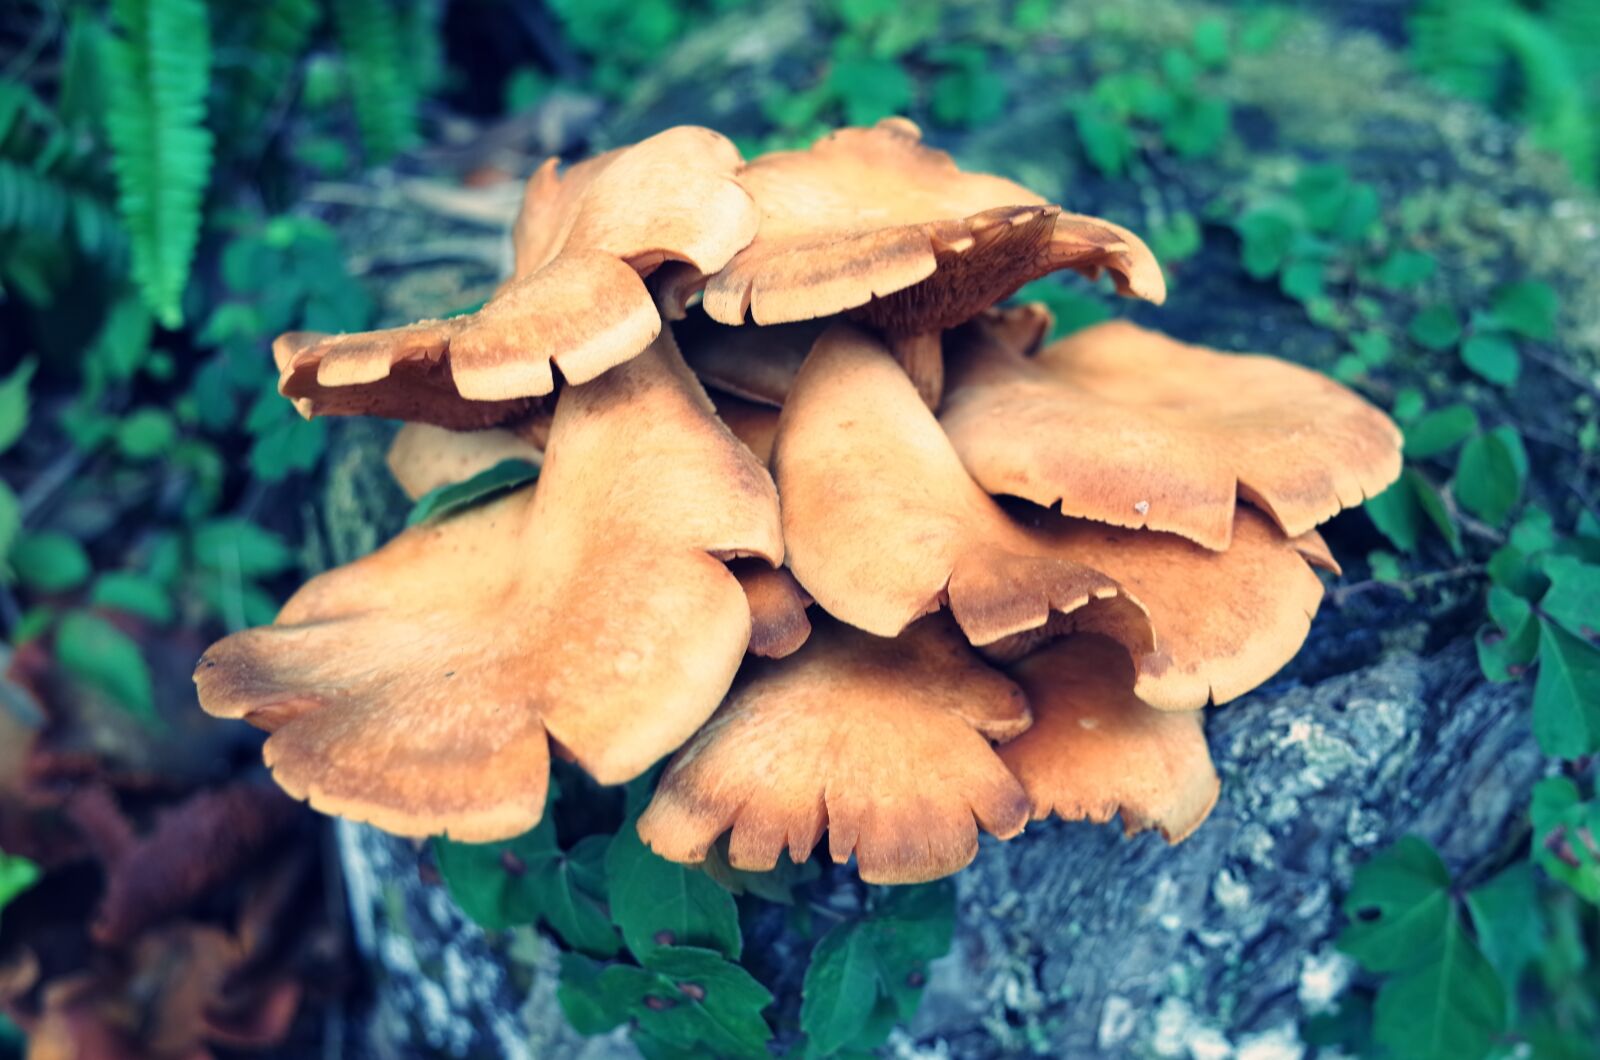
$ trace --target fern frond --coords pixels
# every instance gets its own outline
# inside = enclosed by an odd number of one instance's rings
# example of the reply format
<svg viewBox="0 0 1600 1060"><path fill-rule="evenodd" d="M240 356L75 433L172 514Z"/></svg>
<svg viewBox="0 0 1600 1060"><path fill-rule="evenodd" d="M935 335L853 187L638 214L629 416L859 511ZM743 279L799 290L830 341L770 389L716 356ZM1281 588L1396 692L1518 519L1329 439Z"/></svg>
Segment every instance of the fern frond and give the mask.
<svg viewBox="0 0 1600 1060"><path fill-rule="evenodd" d="M293 75L322 13L316 0L275 0L267 4L256 0L234 0L228 4L214 5L217 70L221 103L218 126L232 155L249 155L259 147L269 130L267 120L293 86Z"/></svg>
<svg viewBox="0 0 1600 1060"><path fill-rule="evenodd" d="M1600 5L1593 0L1551 0L1542 15L1531 12L1512 0L1421 0L1410 22L1413 59L1420 68L1457 93L1513 115L1528 126L1535 143L1564 157L1579 180L1593 183L1600 175L1600 134L1592 115L1593 104L1581 70L1584 58L1600 39Z"/></svg>
<svg viewBox="0 0 1600 1060"><path fill-rule="evenodd" d="M213 136L204 125L211 61L210 35L205 5L199 0L114 0L112 11L119 34L106 44L108 95L107 131L119 193L118 206L131 240L133 277L156 317L169 329L182 323L181 303L200 230L202 205L212 166Z"/></svg>
<svg viewBox="0 0 1600 1060"><path fill-rule="evenodd" d="M52 110L21 82L0 83L0 233L66 242L89 257L116 264L125 246L121 230L110 205L110 190L104 181L91 139L66 127Z"/></svg>
<svg viewBox="0 0 1600 1060"><path fill-rule="evenodd" d="M333 0L335 21L348 73L350 91L364 149L370 161L381 163L415 142L416 83L405 73L409 68L401 47L401 24L391 0Z"/></svg>
<svg viewBox="0 0 1600 1060"><path fill-rule="evenodd" d="M1493 104L1504 89L1506 64L1506 55L1497 33L1499 21L1519 10L1514 0L1421 0L1409 21L1412 58L1417 67L1450 91L1485 104Z"/></svg>
<svg viewBox="0 0 1600 1060"><path fill-rule="evenodd" d="M1600 89L1600 4L1592 0L1545 0L1544 14L1552 29L1567 46L1573 57L1577 73L1585 80L1591 93Z"/></svg>

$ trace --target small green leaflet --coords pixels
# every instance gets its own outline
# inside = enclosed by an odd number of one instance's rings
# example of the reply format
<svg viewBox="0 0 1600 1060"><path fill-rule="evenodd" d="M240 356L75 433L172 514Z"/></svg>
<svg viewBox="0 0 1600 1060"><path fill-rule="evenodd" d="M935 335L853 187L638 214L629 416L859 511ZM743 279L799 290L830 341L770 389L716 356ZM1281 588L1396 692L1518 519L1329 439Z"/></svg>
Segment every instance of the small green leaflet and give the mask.
<svg viewBox="0 0 1600 1060"><path fill-rule="evenodd" d="M8 582L13 575L9 561L9 555L19 533L22 521L19 501L8 484L0 480L0 583Z"/></svg>
<svg viewBox="0 0 1600 1060"><path fill-rule="evenodd" d="M1503 336L1490 333L1477 333L1464 340L1459 353L1464 364L1475 373L1489 382L1505 387L1514 387L1520 376L1521 364L1520 355L1515 345Z"/></svg>
<svg viewBox="0 0 1600 1060"><path fill-rule="evenodd" d="M97 577L91 592L90 601L94 606L108 608L143 617L163 626L171 621L174 615L173 603L165 588L157 581L147 576L128 572L108 572Z"/></svg>
<svg viewBox="0 0 1600 1060"><path fill-rule="evenodd" d="M693 868L670 862L649 850L637 835L636 817L630 816L611 841L605 860L612 920L620 929L629 950L643 962L654 952L669 946L705 947L737 960L743 946L736 905L733 896L709 876Z"/></svg>
<svg viewBox="0 0 1600 1060"><path fill-rule="evenodd" d="M454 901L477 923L492 931L543 922L574 950L602 957L613 956L619 949L618 937L601 903L605 887L605 836L589 836L564 852L557 844L554 824L548 813L537 827L514 840L476 845L439 838L432 844L438 866Z"/></svg>
<svg viewBox="0 0 1600 1060"><path fill-rule="evenodd" d="M193 542L195 557L199 564L208 569L247 579L275 575L294 566L294 555L280 536L243 518L223 518L207 522L194 533Z"/></svg>
<svg viewBox="0 0 1600 1060"><path fill-rule="evenodd" d="M1460 340L1463 329L1459 314L1452 306L1437 304L1422 310L1412 318L1408 326L1408 334L1413 341L1427 350L1438 352L1451 348Z"/></svg>
<svg viewBox="0 0 1600 1060"><path fill-rule="evenodd" d="M883 118L904 111L914 96L915 88L909 76L897 61L865 55L835 55L825 83L829 92L842 106L847 123L853 125L870 125Z"/></svg>
<svg viewBox="0 0 1600 1060"><path fill-rule="evenodd" d="M1377 269L1375 278L1381 286L1394 290L1415 287L1432 277L1437 268L1437 260L1430 255L1415 250L1401 249L1390 254Z"/></svg>
<svg viewBox="0 0 1600 1060"><path fill-rule="evenodd" d="M1540 637L1538 625L1529 602L1501 585L1491 585L1488 595L1488 611L1498 629L1485 628L1476 635L1476 646L1481 669L1490 680L1501 683L1517 679L1537 655Z"/></svg>
<svg viewBox="0 0 1600 1060"><path fill-rule="evenodd" d="M31 861L20 856L9 855L0 850L0 914L13 899L36 883L41 874L39 868Z"/></svg>
<svg viewBox="0 0 1600 1060"><path fill-rule="evenodd" d="M1576 556L1550 556L1544 563L1544 571L1550 580L1550 587L1540 602L1541 610L1575 636L1592 637L1600 632L1600 565L1587 563Z"/></svg>
<svg viewBox="0 0 1600 1060"><path fill-rule="evenodd" d="M928 963L947 952L953 939L954 890L947 880L932 884L884 890L864 918L836 925L817 943L802 988L801 1026L808 1038L808 1056L829 1056L844 1048L870 1049L879 1044L896 1017L902 1021L914 1017L926 979ZM888 1013L889 1020L875 1018Z"/></svg>
<svg viewBox="0 0 1600 1060"><path fill-rule="evenodd" d="M1528 459L1520 437L1514 428L1503 426L1471 439L1462 449L1452 487L1453 494L1463 508L1493 526L1501 526L1521 499L1528 470Z"/></svg>
<svg viewBox="0 0 1600 1060"><path fill-rule="evenodd" d="M763 1059L770 1057L767 1047L772 1032L760 1012L772 1003L772 995L745 970L714 951L693 947L657 946L639 967L615 963L603 968L581 957L564 956L558 999L567 1017L581 1033L600 1033L630 1018L636 1021L640 1036L663 1048L656 1053Z"/></svg>
<svg viewBox="0 0 1600 1060"><path fill-rule="evenodd" d="M1452 914L1444 925L1437 957L1393 976L1380 988L1374 1010L1374 1037L1395 1055L1410 1060L1473 1060L1488 1056L1507 1023L1506 993L1490 963L1468 937L1458 918Z"/></svg>
<svg viewBox="0 0 1600 1060"><path fill-rule="evenodd" d="M81 586L91 574L91 564L88 555L77 541L68 535L53 531L43 531L24 535L11 550L10 565L21 583L30 590L42 593L66 592Z"/></svg>
<svg viewBox="0 0 1600 1060"><path fill-rule="evenodd" d="M420 498L408 516L406 526L415 526L425 522L444 518L536 480L539 473L538 466L527 461L513 458L505 460L465 481L438 487Z"/></svg>
<svg viewBox="0 0 1600 1060"><path fill-rule="evenodd" d="M1425 459L1448 452L1479 431L1479 421L1476 412L1468 404L1458 403L1427 413L1404 430L1404 455L1411 459Z"/></svg>
<svg viewBox="0 0 1600 1060"><path fill-rule="evenodd" d="M7 451L25 432L29 418L30 401L28 387L37 365L35 358L29 357L23 359L16 369L0 382L0 453Z"/></svg>
<svg viewBox="0 0 1600 1060"><path fill-rule="evenodd" d="M1531 808L1533 833L1531 841L1533 860L1553 877L1565 883L1587 901L1600 904L1600 820L1600 799L1582 800L1579 790L1571 779L1564 777L1550 777L1539 782L1534 789Z"/></svg>
<svg viewBox="0 0 1600 1060"><path fill-rule="evenodd" d="M808 1037L808 1052L812 1055L830 1055L847 1045L865 1029L879 999L882 974L872 931L865 920L841 923L823 936L813 951L804 981L801 1024Z"/></svg>
<svg viewBox="0 0 1600 1060"><path fill-rule="evenodd" d="M1436 948L1446 922L1452 915L1448 893L1450 873L1429 844L1414 836L1405 836L1357 869L1342 909L1352 920L1337 939L1337 945L1371 972L1389 972L1410 966Z"/></svg>
<svg viewBox="0 0 1600 1060"><path fill-rule="evenodd" d="M84 612L70 612L60 621L55 633L55 651L58 662L75 675L104 692L133 714L148 722L157 721L151 675L138 644L104 618Z"/></svg>
<svg viewBox="0 0 1600 1060"><path fill-rule="evenodd" d="M177 440L177 428L171 416L165 410L147 406L133 411L118 422L114 436L118 448L123 455L133 460L147 460L164 454Z"/></svg>
<svg viewBox="0 0 1600 1060"><path fill-rule="evenodd" d="M1545 948L1547 930L1531 862L1518 860L1466 895L1466 902L1481 949L1513 996L1524 971L1536 961Z"/></svg>
<svg viewBox="0 0 1600 1060"><path fill-rule="evenodd" d="M1415 552L1425 526L1430 522L1445 538L1454 553L1461 554L1460 535L1448 508L1434 485L1417 469L1408 467L1403 472L1401 478L1382 493L1366 501L1363 508L1380 531L1402 552Z"/></svg>
<svg viewBox="0 0 1600 1060"><path fill-rule="evenodd" d="M1549 621L1540 621L1539 669L1533 696L1533 729L1542 752L1555 757L1574 758L1600 750L1600 650Z"/></svg>
<svg viewBox="0 0 1600 1060"><path fill-rule="evenodd" d="M1373 1033L1378 1042L1406 1060L1473 1060L1486 1056L1507 1022L1506 993L1491 965L1467 934L1450 898L1450 873L1431 846L1416 836L1406 836L1357 869L1343 907L1351 920L1336 942L1369 971L1386 975L1374 1007Z"/></svg>
<svg viewBox="0 0 1600 1060"><path fill-rule="evenodd" d="M1537 281L1519 281L1504 286L1496 292L1491 311L1496 321L1507 329L1530 339L1545 340L1553 338L1559 309L1559 300L1555 291L1550 285Z"/></svg>

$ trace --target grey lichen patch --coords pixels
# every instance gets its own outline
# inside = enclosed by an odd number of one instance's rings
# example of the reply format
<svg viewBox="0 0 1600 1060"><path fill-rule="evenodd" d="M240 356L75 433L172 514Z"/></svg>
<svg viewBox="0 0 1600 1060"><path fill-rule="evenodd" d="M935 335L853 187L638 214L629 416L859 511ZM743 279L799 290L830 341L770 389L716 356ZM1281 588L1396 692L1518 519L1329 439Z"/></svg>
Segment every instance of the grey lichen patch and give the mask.
<svg viewBox="0 0 1600 1060"><path fill-rule="evenodd" d="M1208 735L1224 781L1222 800L1208 825L1174 849L1149 836L1123 841L1113 829L1074 824L1037 824L1011 843L994 846L961 878L969 991L991 1007L975 1029L949 1038L957 1055L986 1056L1018 1045L1029 1028L1047 1028L1052 1055L1092 1055L1109 1033L1136 1055L1276 1054L1295 1041L1288 1031L1303 1014L1299 994L1333 988L1328 943L1340 923L1337 888L1354 863L1406 831L1421 831L1457 857L1481 857L1507 825L1506 799L1520 797L1537 771L1537 752L1520 714L1523 692L1475 682L1471 653L1457 648L1428 660L1399 654L1372 668L1305 686L1280 686L1214 712ZM1460 823L1432 811L1437 803L1460 815L1473 790L1443 771L1464 777L1495 769L1502 794L1475 813L1470 848ZM983 914L1004 904L1012 910L1002 918Z"/></svg>

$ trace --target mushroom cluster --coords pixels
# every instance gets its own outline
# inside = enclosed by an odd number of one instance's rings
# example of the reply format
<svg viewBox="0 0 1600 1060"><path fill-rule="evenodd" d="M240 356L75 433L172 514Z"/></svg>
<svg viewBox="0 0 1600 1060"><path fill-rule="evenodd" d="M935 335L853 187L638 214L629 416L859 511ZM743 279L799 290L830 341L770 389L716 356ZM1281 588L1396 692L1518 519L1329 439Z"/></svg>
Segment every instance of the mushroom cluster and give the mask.
<svg viewBox="0 0 1600 1060"><path fill-rule="evenodd" d="M1400 471L1400 433L1381 412L1320 374L1269 357L1215 352L1115 321L1046 345L1050 316L1041 306L996 307L1026 282L1060 268L1113 279L1121 294L1162 302L1163 273L1137 236L1104 220L1071 214L1003 178L963 172L902 119L750 160L710 129L680 127L560 170L553 159L532 177L514 233L516 272L477 313L356 335L285 334L275 345L283 392L306 414L368 414L405 420L389 460L412 496L519 456L542 464L536 484L403 533L373 554L307 582L270 626L233 634L208 650L195 675L204 709L269 731L263 754L281 787L318 808L401 834L487 841L515 836L541 819L553 752L607 784L626 782L672 754L637 829L659 855L697 863L720 841L732 866L753 871L808 857L826 831L831 855L873 882L918 882L955 872L974 858L980 829L1005 839L1045 816L1108 821L1182 840L1207 816L1219 792L1200 712L1255 688L1299 650L1324 592L1315 568L1338 570L1315 526L1387 486Z"/></svg>

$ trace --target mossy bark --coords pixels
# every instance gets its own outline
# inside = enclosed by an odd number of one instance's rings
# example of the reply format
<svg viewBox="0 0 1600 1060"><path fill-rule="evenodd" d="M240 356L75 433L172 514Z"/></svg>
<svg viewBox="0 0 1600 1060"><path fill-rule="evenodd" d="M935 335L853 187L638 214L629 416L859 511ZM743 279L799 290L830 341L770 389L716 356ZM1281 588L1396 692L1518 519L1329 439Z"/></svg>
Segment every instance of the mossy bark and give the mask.
<svg viewBox="0 0 1600 1060"><path fill-rule="evenodd" d="M1490 870L1524 839L1515 829L1530 786L1545 768L1528 731L1526 686L1492 686L1480 678L1469 638L1481 618L1480 583L1443 576L1404 593L1380 586L1341 595L1322 610L1303 655L1268 686L1212 714L1207 732L1224 784L1216 814L1191 840L1171 850L1151 835L1125 841L1113 828L1047 822L1008 844L989 843L959 880L963 908L956 952L939 966L918 1021L891 1040L894 1055L1001 1055L1223 1055L1252 1043L1255 1056L1301 1056L1299 1024L1340 990L1353 968L1331 945L1352 866L1407 831L1434 841L1454 870L1472 877ZM1204 6L1155 0L1114 0L1063 7L1047 32L1018 33L982 3L955 5L949 30L994 44L1013 103L993 126L962 134L929 129L968 165L1014 176L1083 210L1150 232L1182 212L1205 220L1201 250L1172 269L1173 293L1165 308L1130 307L1135 318L1208 345L1270 352L1327 370L1345 349L1345 326L1313 323L1298 303L1244 273L1230 223L1251 200L1285 186L1303 163L1335 160L1382 194L1384 242L1406 240L1439 258L1440 272L1418 291L1380 295L1359 311L1337 287L1333 309L1400 336L1417 308L1442 301L1469 311L1507 279L1544 278L1560 290L1564 308L1557 341L1531 345L1530 378L1509 397L1465 375L1453 357L1406 347L1368 385L1376 401L1414 385L1438 403L1468 399L1487 421L1521 425L1534 457L1533 494L1565 520L1584 455L1570 439L1600 361L1600 210L1561 170L1492 116L1431 92L1380 38L1300 17L1267 51L1237 54L1200 84L1233 102L1235 137L1215 156L1186 160L1149 152L1123 178L1107 179L1084 162L1066 99L1105 69L1153 67L1164 47L1186 45ZM366 1043L379 1055L576 1056L628 1051L621 1038L583 1044L563 1028L553 998L550 951L530 936L492 944L460 919L439 889L417 878L415 848L362 828L341 829L356 922L378 985ZM591 138L598 147L690 120L753 136L762 86L797 76L824 61L813 11L784 4L763 15L738 14L705 28L664 62ZM404 506L381 466L382 428L350 424L341 431L320 517L321 562L344 562L393 533ZM416 268L384 291L397 322L469 303L494 277ZM1359 513L1334 521L1328 537L1357 581L1378 538ZM347 231L365 242L417 237L365 225L353 217ZM1440 544L1420 564L1443 571L1457 563Z"/></svg>

